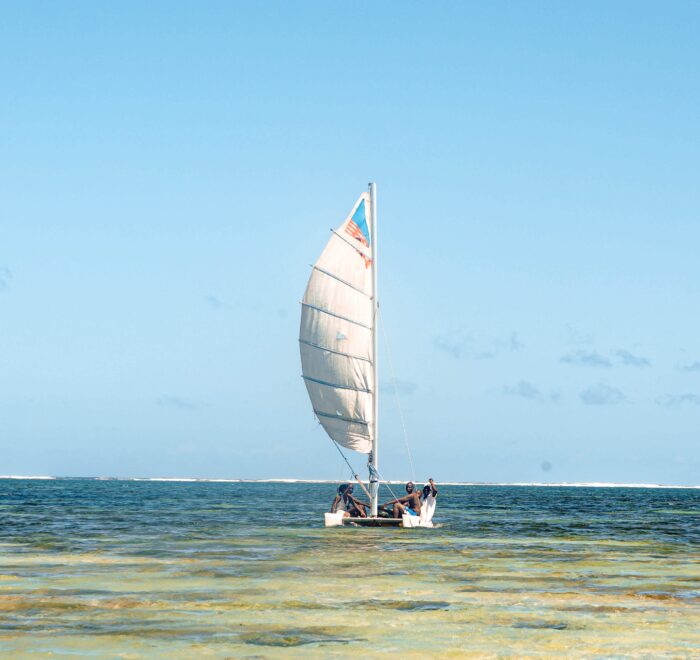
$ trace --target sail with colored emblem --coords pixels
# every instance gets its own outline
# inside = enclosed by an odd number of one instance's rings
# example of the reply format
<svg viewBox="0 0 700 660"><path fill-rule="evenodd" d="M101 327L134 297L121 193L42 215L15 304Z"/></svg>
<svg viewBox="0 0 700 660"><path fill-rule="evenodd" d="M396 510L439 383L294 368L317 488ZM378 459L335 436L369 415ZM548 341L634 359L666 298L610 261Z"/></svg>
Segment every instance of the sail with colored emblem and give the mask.
<svg viewBox="0 0 700 660"><path fill-rule="evenodd" d="M299 341L303 376L316 417L330 437L341 446L363 453L371 452L376 431L375 324L374 238L371 234L372 224L370 194L363 193L344 222L332 234L324 250L314 266L303 298Z"/></svg>

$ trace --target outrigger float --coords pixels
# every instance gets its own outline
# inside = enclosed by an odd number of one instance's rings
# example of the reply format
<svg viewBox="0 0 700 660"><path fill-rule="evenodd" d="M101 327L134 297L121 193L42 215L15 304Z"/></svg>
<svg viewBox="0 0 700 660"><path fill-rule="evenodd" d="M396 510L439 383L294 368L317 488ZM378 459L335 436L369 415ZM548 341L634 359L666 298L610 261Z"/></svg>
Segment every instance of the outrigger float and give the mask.
<svg viewBox="0 0 700 660"><path fill-rule="evenodd" d="M344 512L325 513L325 526L432 527L432 521L426 516L403 515L402 519L378 516L380 475L379 470L378 346L377 333L379 304L377 275L378 271L377 210L376 184L370 182L368 191L363 193L344 222L335 230L331 229L331 237L312 270L302 302L300 332L299 338L303 378L317 419L350 466L340 447L368 455L369 489L351 468L353 476L369 497L370 511L368 517L344 517Z"/></svg>

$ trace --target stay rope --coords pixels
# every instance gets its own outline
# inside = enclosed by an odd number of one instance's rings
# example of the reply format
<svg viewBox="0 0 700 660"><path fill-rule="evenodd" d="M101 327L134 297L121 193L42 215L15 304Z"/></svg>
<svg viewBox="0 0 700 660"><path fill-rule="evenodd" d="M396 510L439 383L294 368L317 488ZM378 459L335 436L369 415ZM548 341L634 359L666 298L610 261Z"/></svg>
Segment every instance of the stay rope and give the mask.
<svg viewBox="0 0 700 660"><path fill-rule="evenodd" d="M378 312L379 325L384 343L385 352L387 354L392 386L398 410L403 432L403 438L409 461L413 481L415 484L416 478L416 474L412 454L409 443L407 429L399 395L397 388L392 356L389 347L388 337L384 327L381 315Z"/></svg>
<svg viewBox="0 0 700 660"><path fill-rule="evenodd" d="M356 480L363 490L368 497L372 497L363 482L360 478L358 474L354 469L342 451L339 446L333 439L329 437L329 439L334 447L335 447L347 465L350 470L352 477Z"/></svg>
<svg viewBox="0 0 700 660"><path fill-rule="evenodd" d="M367 496L371 497L370 493L349 461L336 442L330 438L329 439L334 446L349 469L353 478L355 479L362 488ZM393 499L398 499L396 495L391 488L388 481L383 478L379 471L372 467L379 479L380 485L384 485L389 491Z"/></svg>
<svg viewBox="0 0 700 660"><path fill-rule="evenodd" d="M378 470L375 470L377 475L378 476L380 480L380 484L384 484L389 491L393 499L398 499L398 498L392 490L390 486L388 481L382 478L382 477Z"/></svg>

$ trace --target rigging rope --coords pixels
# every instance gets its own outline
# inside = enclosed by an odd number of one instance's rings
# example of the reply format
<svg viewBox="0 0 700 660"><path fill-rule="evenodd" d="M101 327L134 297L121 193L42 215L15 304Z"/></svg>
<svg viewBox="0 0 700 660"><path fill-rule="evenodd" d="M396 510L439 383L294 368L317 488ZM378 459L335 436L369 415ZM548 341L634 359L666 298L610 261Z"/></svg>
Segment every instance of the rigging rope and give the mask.
<svg viewBox="0 0 700 660"><path fill-rule="evenodd" d="M337 443L333 439L329 437L329 439L333 445L338 451L350 470L353 478L356 480L363 490L368 497L371 497L369 492L363 482L346 457L341 450Z"/></svg>
<svg viewBox="0 0 700 660"><path fill-rule="evenodd" d="M403 410L400 402L393 365L393 361L391 356L387 334L384 327L381 315L377 313L379 320L379 324L384 342L384 346L388 359L392 385L402 427L404 442L408 456L411 469L413 483L416 479L416 474L412 454L410 448Z"/></svg>
<svg viewBox="0 0 700 660"><path fill-rule="evenodd" d="M349 468L354 479L356 479L358 483L362 488L367 496L371 499L371 495L358 475L336 442L329 437L330 441L335 447ZM390 487L388 480L384 479L380 472L373 467L372 468L379 479L380 486L382 483L389 491L393 499L399 499Z"/></svg>
<svg viewBox="0 0 700 660"><path fill-rule="evenodd" d="M379 471L376 471L377 475L378 476L380 480L380 485L383 481L383 483L389 491L393 499L398 499L398 498L392 490L390 486L388 481L383 479Z"/></svg>

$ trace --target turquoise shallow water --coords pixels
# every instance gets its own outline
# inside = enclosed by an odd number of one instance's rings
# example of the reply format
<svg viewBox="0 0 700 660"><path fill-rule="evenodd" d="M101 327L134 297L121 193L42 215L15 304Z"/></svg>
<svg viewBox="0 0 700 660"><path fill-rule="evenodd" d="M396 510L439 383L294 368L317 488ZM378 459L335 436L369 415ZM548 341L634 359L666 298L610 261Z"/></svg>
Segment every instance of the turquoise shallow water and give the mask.
<svg viewBox="0 0 700 660"><path fill-rule="evenodd" d="M322 528L322 517L336 490L332 484L267 484L118 481L61 479L52 481L0 480L0 652L22 656L87 657L320 657L418 655L493 657L685 657L700 656L700 490L662 489L441 486L436 520L442 525L434 530Z"/></svg>

